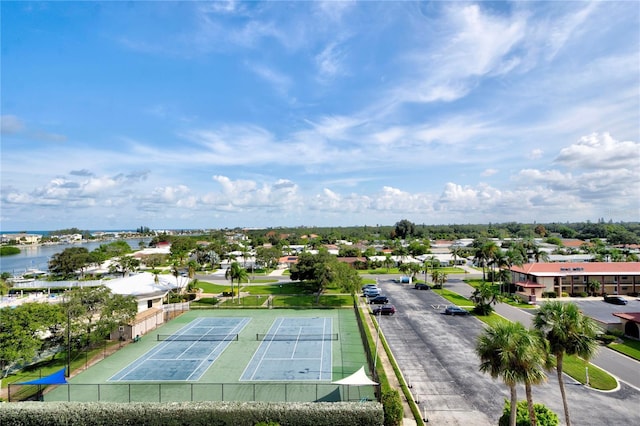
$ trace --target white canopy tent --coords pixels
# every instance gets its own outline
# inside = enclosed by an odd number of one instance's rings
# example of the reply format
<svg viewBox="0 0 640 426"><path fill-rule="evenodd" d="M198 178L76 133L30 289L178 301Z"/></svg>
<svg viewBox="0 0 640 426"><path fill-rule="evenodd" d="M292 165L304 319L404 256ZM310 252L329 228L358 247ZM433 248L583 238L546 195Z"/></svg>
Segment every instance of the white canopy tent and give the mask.
<svg viewBox="0 0 640 426"><path fill-rule="evenodd" d="M378 385L378 383L368 378L364 370L364 365L359 370L349 376L337 381L331 382L334 384L346 385L355 386Z"/></svg>
<svg viewBox="0 0 640 426"><path fill-rule="evenodd" d="M361 368L351 375L339 380L332 382L334 384L343 385L347 385L347 400L349 400L349 390L351 386L374 386L378 385L378 383L368 378L366 374L363 365Z"/></svg>

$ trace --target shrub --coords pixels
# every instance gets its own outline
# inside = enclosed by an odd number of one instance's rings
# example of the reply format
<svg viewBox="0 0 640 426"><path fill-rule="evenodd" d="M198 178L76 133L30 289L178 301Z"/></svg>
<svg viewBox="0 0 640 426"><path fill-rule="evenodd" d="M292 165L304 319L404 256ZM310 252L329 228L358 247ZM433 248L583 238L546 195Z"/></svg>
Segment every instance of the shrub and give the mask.
<svg viewBox="0 0 640 426"><path fill-rule="evenodd" d="M403 408L400 396L398 391L394 389L390 389L383 392L381 397L381 401L383 405L384 417L384 426L396 426L402 424L403 414Z"/></svg>
<svg viewBox="0 0 640 426"><path fill-rule="evenodd" d="M480 303L473 308L472 312L477 315L483 316L487 316L491 314L494 310L492 306L490 304Z"/></svg>
<svg viewBox="0 0 640 426"><path fill-rule="evenodd" d="M382 425L384 421L382 406L376 402L352 403L337 402L331 403L271 403L249 402L193 402L171 403L99 403L61 402L57 403L21 402L19 403L3 403L0 412L0 424L30 426L42 425L55 426L69 425L80 426L96 425L111 426L131 425L216 426L253 426L262 422L268 425L288 424L304 426L343 425Z"/></svg>
<svg viewBox="0 0 640 426"><path fill-rule="evenodd" d="M607 331L607 333L614 336L618 338L620 338L624 336L624 331L619 329L612 329Z"/></svg>
<svg viewBox="0 0 640 426"><path fill-rule="evenodd" d="M543 298L557 298L557 293L554 291L550 291L548 292L543 292L542 295Z"/></svg>
<svg viewBox="0 0 640 426"><path fill-rule="evenodd" d="M609 334L601 334L596 338L604 344L607 345L617 340L617 337L613 335Z"/></svg>
<svg viewBox="0 0 640 426"><path fill-rule="evenodd" d="M537 426L556 426L560 424L558 417L555 413L542 404L534 403L534 410L536 417ZM517 402L516 425L519 426L530 426L530 422L527 403L526 400ZM499 420L499 426L508 426L509 422L510 408L510 402L505 399L505 406L502 415Z"/></svg>
<svg viewBox="0 0 640 426"><path fill-rule="evenodd" d="M561 297L567 297L570 295L566 292L562 292L561 295Z"/></svg>

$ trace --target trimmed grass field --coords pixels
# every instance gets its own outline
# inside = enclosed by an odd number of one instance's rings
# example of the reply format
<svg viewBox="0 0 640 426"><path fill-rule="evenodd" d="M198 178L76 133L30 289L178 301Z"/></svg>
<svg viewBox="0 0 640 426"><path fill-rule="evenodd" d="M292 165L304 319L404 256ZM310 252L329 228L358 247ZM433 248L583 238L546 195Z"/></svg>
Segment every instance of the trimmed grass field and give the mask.
<svg viewBox="0 0 640 426"><path fill-rule="evenodd" d="M639 361L640 361L640 341L630 339L626 338L622 338L623 343L612 343L608 345L608 347L619 352L631 357Z"/></svg>

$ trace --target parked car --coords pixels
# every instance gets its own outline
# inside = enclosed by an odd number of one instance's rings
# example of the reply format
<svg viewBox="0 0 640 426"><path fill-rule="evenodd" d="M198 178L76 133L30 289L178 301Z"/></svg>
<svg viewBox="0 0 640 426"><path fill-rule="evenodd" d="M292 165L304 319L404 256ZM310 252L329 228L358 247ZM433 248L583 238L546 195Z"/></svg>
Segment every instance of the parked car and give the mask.
<svg viewBox="0 0 640 426"><path fill-rule="evenodd" d="M366 284L364 285L363 285L361 289L363 292L368 288L378 288L376 284Z"/></svg>
<svg viewBox="0 0 640 426"><path fill-rule="evenodd" d="M378 296L381 294L381 290L379 288L375 287L376 288L369 288L364 290L363 294L367 297L373 297Z"/></svg>
<svg viewBox="0 0 640 426"><path fill-rule="evenodd" d="M468 311L464 309L454 305L450 305L445 308L444 314L449 315L469 315Z"/></svg>
<svg viewBox="0 0 640 426"><path fill-rule="evenodd" d="M604 299L605 302L618 305L625 305L628 303L627 300L619 296L605 296Z"/></svg>
<svg viewBox="0 0 640 426"><path fill-rule="evenodd" d="M378 295L378 296L371 298L368 299L369 304L387 304L389 301L388 297L382 295Z"/></svg>
<svg viewBox="0 0 640 426"><path fill-rule="evenodd" d="M396 310L395 306L390 304L385 304L387 305L383 305L375 307L372 311L374 315L391 315L395 314Z"/></svg>
<svg viewBox="0 0 640 426"><path fill-rule="evenodd" d="M414 288L418 290L429 290L431 287L428 285L424 283L418 283L414 285Z"/></svg>

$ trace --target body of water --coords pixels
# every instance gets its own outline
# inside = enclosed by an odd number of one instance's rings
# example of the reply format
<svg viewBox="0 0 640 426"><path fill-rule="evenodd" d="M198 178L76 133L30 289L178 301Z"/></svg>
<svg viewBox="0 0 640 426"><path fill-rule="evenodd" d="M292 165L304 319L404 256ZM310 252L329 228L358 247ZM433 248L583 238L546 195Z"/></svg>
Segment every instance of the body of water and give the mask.
<svg viewBox="0 0 640 426"><path fill-rule="evenodd" d="M70 247L83 247L90 251L92 251L101 245L110 243L103 241L93 242L67 244L46 245L34 246L24 246L20 247L21 253L16 255L0 256L0 272L7 272L15 276L24 274L28 269L35 269L44 271L48 271L48 262L53 255L62 251ZM147 238L145 239L131 239L127 241L133 250L140 250L139 242L142 241L147 245L151 239Z"/></svg>

